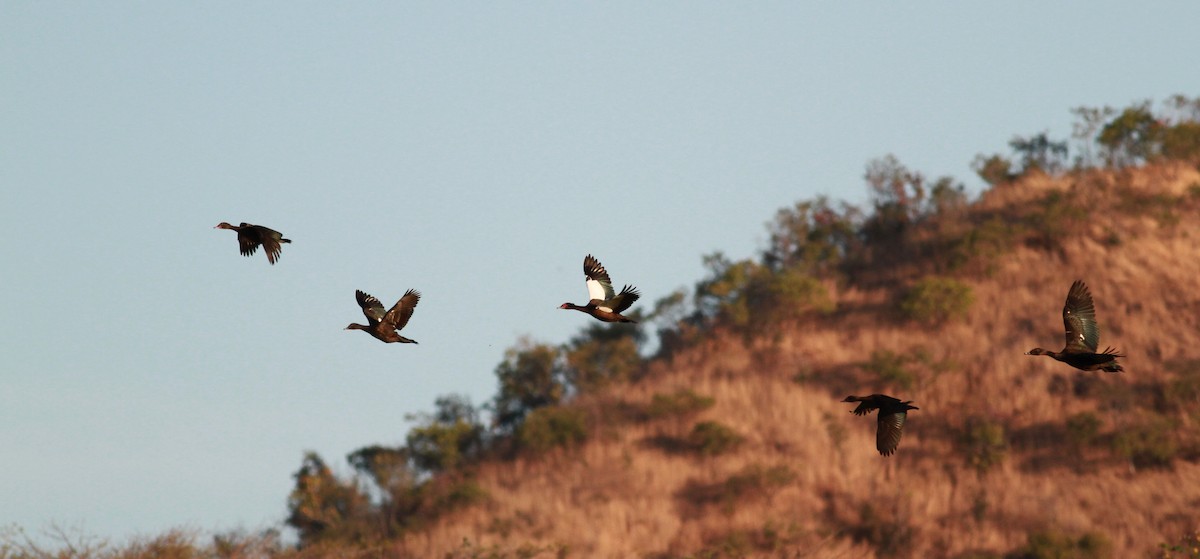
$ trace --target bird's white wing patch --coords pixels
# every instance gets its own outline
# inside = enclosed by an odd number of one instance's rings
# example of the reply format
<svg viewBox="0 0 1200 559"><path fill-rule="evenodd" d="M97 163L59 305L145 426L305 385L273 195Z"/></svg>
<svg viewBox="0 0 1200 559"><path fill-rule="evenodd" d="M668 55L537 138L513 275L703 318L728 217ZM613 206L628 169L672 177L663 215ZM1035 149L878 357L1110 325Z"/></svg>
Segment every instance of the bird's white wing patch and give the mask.
<svg viewBox="0 0 1200 559"><path fill-rule="evenodd" d="M590 299L595 300L604 300L608 298L605 288L599 281L587 278L586 283Z"/></svg>

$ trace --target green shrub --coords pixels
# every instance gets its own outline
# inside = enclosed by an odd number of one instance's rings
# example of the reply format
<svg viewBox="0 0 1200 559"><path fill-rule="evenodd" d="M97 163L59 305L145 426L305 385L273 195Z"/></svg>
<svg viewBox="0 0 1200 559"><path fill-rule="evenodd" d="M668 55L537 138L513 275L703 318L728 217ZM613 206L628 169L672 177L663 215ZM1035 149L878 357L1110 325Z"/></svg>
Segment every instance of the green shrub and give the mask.
<svg viewBox="0 0 1200 559"><path fill-rule="evenodd" d="M710 456L725 453L737 447L744 439L728 427L715 421L705 421L696 424L687 437L686 446L692 451L701 455Z"/></svg>
<svg viewBox="0 0 1200 559"><path fill-rule="evenodd" d="M900 309L905 318L930 325L939 325L953 319L962 319L967 316L975 299L971 286L963 282L949 278L927 277L917 282L901 300Z"/></svg>
<svg viewBox="0 0 1200 559"><path fill-rule="evenodd" d="M863 367L866 371L876 374L883 383L902 389L910 389L915 383L915 377L905 366L908 359L889 350L873 350L869 360Z"/></svg>
<svg viewBox="0 0 1200 559"><path fill-rule="evenodd" d="M567 392L566 373L560 348L546 344L536 343L523 338L517 345L506 350L504 360L494 369L499 382L499 389L492 401L493 421L498 430L507 433L515 431L530 412L537 408L559 404Z"/></svg>
<svg viewBox="0 0 1200 559"><path fill-rule="evenodd" d="M1008 559L1108 559L1112 556L1111 543L1104 535L1096 533L1086 533L1076 538L1056 531L1038 531L1029 535L1025 546L1008 555Z"/></svg>
<svg viewBox="0 0 1200 559"><path fill-rule="evenodd" d="M485 501L488 497L488 493L473 478L455 475L434 477L422 484L415 493L414 500L418 505L404 521L410 526L417 527L446 513Z"/></svg>
<svg viewBox="0 0 1200 559"><path fill-rule="evenodd" d="M1188 411L1195 417L1200 418L1200 360L1187 360L1169 363L1169 368L1176 374L1175 378L1169 381L1163 390L1164 408L1173 411L1177 410Z"/></svg>
<svg viewBox="0 0 1200 559"><path fill-rule="evenodd" d="M1091 445L1096 441L1101 425L1101 419L1092 412L1084 412L1073 415L1067 419L1066 427L1068 442L1076 449L1080 449Z"/></svg>
<svg viewBox="0 0 1200 559"><path fill-rule="evenodd" d="M1136 468L1159 468L1168 467L1179 452L1178 446L1173 436L1175 424L1167 418L1155 418L1143 423L1121 430L1113 440L1114 450L1120 455L1128 459Z"/></svg>
<svg viewBox="0 0 1200 559"><path fill-rule="evenodd" d="M571 447L585 440L587 436L586 418L583 411L577 408L561 406L548 406L535 409L528 414L516 434L516 441L519 448L537 453L560 447Z"/></svg>
<svg viewBox="0 0 1200 559"><path fill-rule="evenodd" d="M690 389L682 389L670 394L654 394L647 410L647 415L653 419L677 416L687 416L712 407L715 403L714 398L700 395Z"/></svg>
<svg viewBox="0 0 1200 559"><path fill-rule="evenodd" d="M1007 453L1008 445L1004 427L1000 424L982 416L973 416L968 418L959 436L959 449L968 466L980 473L984 473L1002 462Z"/></svg>
<svg viewBox="0 0 1200 559"><path fill-rule="evenodd" d="M993 272L997 259L1011 251L1023 234L1021 225L1013 223L998 216L994 216L966 230L961 237L948 242L947 269L952 270L970 270L989 274Z"/></svg>
<svg viewBox="0 0 1200 559"><path fill-rule="evenodd" d="M770 296L758 301L759 311L769 322L801 315L810 312L828 313L833 311L835 306L825 286L816 278L798 270L793 269L778 273L771 277L766 288Z"/></svg>
<svg viewBox="0 0 1200 559"><path fill-rule="evenodd" d="M727 514L731 514L738 503L754 498L766 497L770 490L786 485L795 478L795 474L785 464L767 468L755 463L724 480L713 483L705 483L690 479L676 496L695 506L720 506L721 510Z"/></svg>
<svg viewBox="0 0 1200 559"><path fill-rule="evenodd" d="M893 502L891 506L878 506L869 501L861 506L858 523L852 528L851 533L856 540L864 541L876 548L878 557L900 557L907 556L915 535L916 530L898 502Z"/></svg>
<svg viewBox="0 0 1200 559"><path fill-rule="evenodd" d="M1035 205L1036 210L1027 215L1026 223L1029 227L1031 236L1029 242L1047 249L1059 249L1064 241L1077 232L1087 221L1091 214L1089 208L1073 203L1073 196L1058 190L1050 192Z"/></svg>
<svg viewBox="0 0 1200 559"><path fill-rule="evenodd" d="M454 469L474 458L482 448L484 428L478 418L478 413L467 397L458 395L440 396L436 401L437 410L433 415L419 414L408 419L422 419L422 424L411 429L406 437L407 454L417 469L427 472L436 472Z"/></svg>
<svg viewBox="0 0 1200 559"><path fill-rule="evenodd" d="M1157 559L1200 559L1200 530L1195 530L1187 533L1179 539L1179 543L1175 544L1159 543L1160 552L1156 556Z"/></svg>

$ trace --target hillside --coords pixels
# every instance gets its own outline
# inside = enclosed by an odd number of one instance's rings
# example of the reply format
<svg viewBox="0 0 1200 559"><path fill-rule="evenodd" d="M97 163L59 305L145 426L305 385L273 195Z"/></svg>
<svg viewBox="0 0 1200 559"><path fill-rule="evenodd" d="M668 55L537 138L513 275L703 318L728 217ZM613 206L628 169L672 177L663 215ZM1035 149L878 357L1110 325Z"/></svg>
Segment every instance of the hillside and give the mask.
<svg viewBox="0 0 1200 559"><path fill-rule="evenodd" d="M0 533L0 559L59 557L467 558L604 557L684 558L757 557L1024 559L1051 558L1200 558L1200 287L1200 101L1174 97L1175 108L1190 107L1190 117L1156 117L1140 104L1091 129L1103 160L1066 162L1066 145L1041 135L1009 143L1021 159L980 156L975 168L990 186L973 201L953 178L927 179L890 156L868 163L869 209L819 198L780 209L768 227L769 241L760 254L737 262L717 253L703 257L710 273L691 289L636 306L637 326L591 322L564 345L520 341L497 367L498 393L481 407L453 394L439 399L399 446L366 446L347 456L353 476L340 476L314 452L304 457L288 499L286 524L299 536L297 545L285 544L279 533L217 535L209 545L180 530L110 549L62 536L62 550L44 550L18 535ZM1062 348L1062 306L1068 288L1075 279L1085 280L1095 298L1102 343L1122 350L1124 373L1084 372L1026 351L1035 347ZM897 453L886 458L875 451L875 417L854 417L845 395L885 393L915 402Z"/></svg>
<svg viewBox="0 0 1200 559"><path fill-rule="evenodd" d="M661 557L811 556L816 557L997 557L1026 545L1031 533L1099 540L1116 557L1143 557L1200 525L1200 415L1197 411L1200 381L1200 245L1200 172L1182 165L1058 178L1037 174L988 192L970 211L1027 214L1053 192L1090 211L1078 230L1052 249L1019 245L997 259L992 272L968 279L975 301L966 318L934 327L915 326L882 312L896 295L888 288L840 290L833 295L837 311L808 317L752 340L724 330L666 359L652 361L642 380L582 398L574 404L588 410L592 433L578 448L481 465L475 477L489 498L395 544L400 554L421 557L500 552L500 556ZM1033 346L1061 347L1060 313L1066 289L1075 278L1085 278L1095 295L1104 341L1126 351L1125 374L1084 373L1047 358L1022 355ZM843 395L874 392L897 394L916 401L898 454L884 459L874 451L874 421L851 416ZM654 441L683 436L698 421L718 421L745 439L735 450L713 456L667 451ZM690 416L638 421L626 410L648 407L654 397L682 390L713 398L713 406ZM990 469L973 468L969 461L983 450L963 450L972 425L997 425L1007 448ZM879 349L914 357L903 366L913 378L907 390L864 366ZM1134 445L1169 445L1168 463L1114 450L1113 440L1129 436ZM1081 417L1099 420L1093 433L1079 426Z"/></svg>

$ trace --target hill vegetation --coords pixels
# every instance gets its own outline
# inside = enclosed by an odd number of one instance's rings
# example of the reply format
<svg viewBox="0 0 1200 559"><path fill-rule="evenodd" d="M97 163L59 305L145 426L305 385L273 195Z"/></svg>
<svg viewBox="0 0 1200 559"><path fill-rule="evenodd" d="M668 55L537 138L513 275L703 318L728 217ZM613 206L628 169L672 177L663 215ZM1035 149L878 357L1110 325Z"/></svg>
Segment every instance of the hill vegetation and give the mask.
<svg viewBox="0 0 1200 559"><path fill-rule="evenodd" d="M288 501L287 523L300 537L296 546L282 544L277 534L224 534L207 543L181 531L114 548L80 542L47 551L12 533L0 547L0 558L57 557L704 557L950 557L962 559L1200 557L1200 103L1176 96L1155 111L1149 101L1121 109L1078 108L1074 144L1040 134L1012 139L1010 154L980 155L973 166L989 186L974 200L953 177L930 179L888 155L866 165L867 208L819 197L780 209L768 226L769 242L756 257L737 261L718 253L703 257L708 273L693 286L657 301L640 326L591 324L562 346L521 340L497 367L498 394L481 407L455 395L441 397L398 447L367 446L346 457L355 475L341 478L315 453L304 456ZM1024 352L1037 345L1055 348L1062 340L1060 313L1067 286L1083 278L1094 293L1104 342L1126 350L1124 374L1086 373ZM886 392L916 403L897 454L885 459L874 450L874 420L853 417L842 396Z"/></svg>

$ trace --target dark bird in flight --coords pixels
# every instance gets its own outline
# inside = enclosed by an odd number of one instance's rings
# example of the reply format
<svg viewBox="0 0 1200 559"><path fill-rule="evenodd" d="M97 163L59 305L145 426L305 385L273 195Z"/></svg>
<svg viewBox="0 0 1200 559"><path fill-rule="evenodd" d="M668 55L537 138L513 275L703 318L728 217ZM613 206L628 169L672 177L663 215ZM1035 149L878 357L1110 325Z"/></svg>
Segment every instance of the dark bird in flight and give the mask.
<svg viewBox="0 0 1200 559"><path fill-rule="evenodd" d="M908 410L920 409L910 405L912 401L902 401L886 395L878 394L873 394L865 397L853 396L847 396L842 402L861 402L852 412L856 415L865 415L877 409L879 410L877 422L876 447L881 455L888 456L895 452L899 443Z"/></svg>
<svg viewBox="0 0 1200 559"><path fill-rule="evenodd" d="M1124 356L1111 347L1097 353L1100 334L1100 329L1095 317L1095 311L1092 297L1088 288L1081 280L1076 280L1070 287L1062 313L1065 329L1066 345L1060 353L1038 347L1029 351L1026 355L1046 355L1079 369L1087 371L1101 370L1114 373L1124 371L1115 359Z"/></svg>
<svg viewBox="0 0 1200 559"><path fill-rule="evenodd" d="M236 230L241 254L248 257L254 254L260 245L263 246L269 262L273 265L279 259L281 251L281 243L292 243L289 239L283 238L281 233L272 229L262 226L250 224L243 222L238 226L234 226L226 222L221 222L213 228Z"/></svg>
<svg viewBox="0 0 1200 559"><path fill-rule="evenodd" d="M586 283L590 298L586 305L580 306L569 302L561 304L560 309L572 309L586 313L599 320L606 322L627 322L636 323L636 321L619 314L630 307L641 295L636 288L626 284L619 294L615 293L611 280L606 270L599 261L589 254L584 259L583 268L586 278Z"/></svg>
<svg viewBox="0 0 1200 559"><path fill-rule="evenodd" d="M356 290L356 299L368 321L367 325L351 323L344 329L351 330L364 330L376 338L386 343L419 343L414 340L404 337L398 333L409 321L420 298L420 293L415 290L409 289L395 304L392 308L385 313L383 305L378 299L360 290Z"/></svg>

